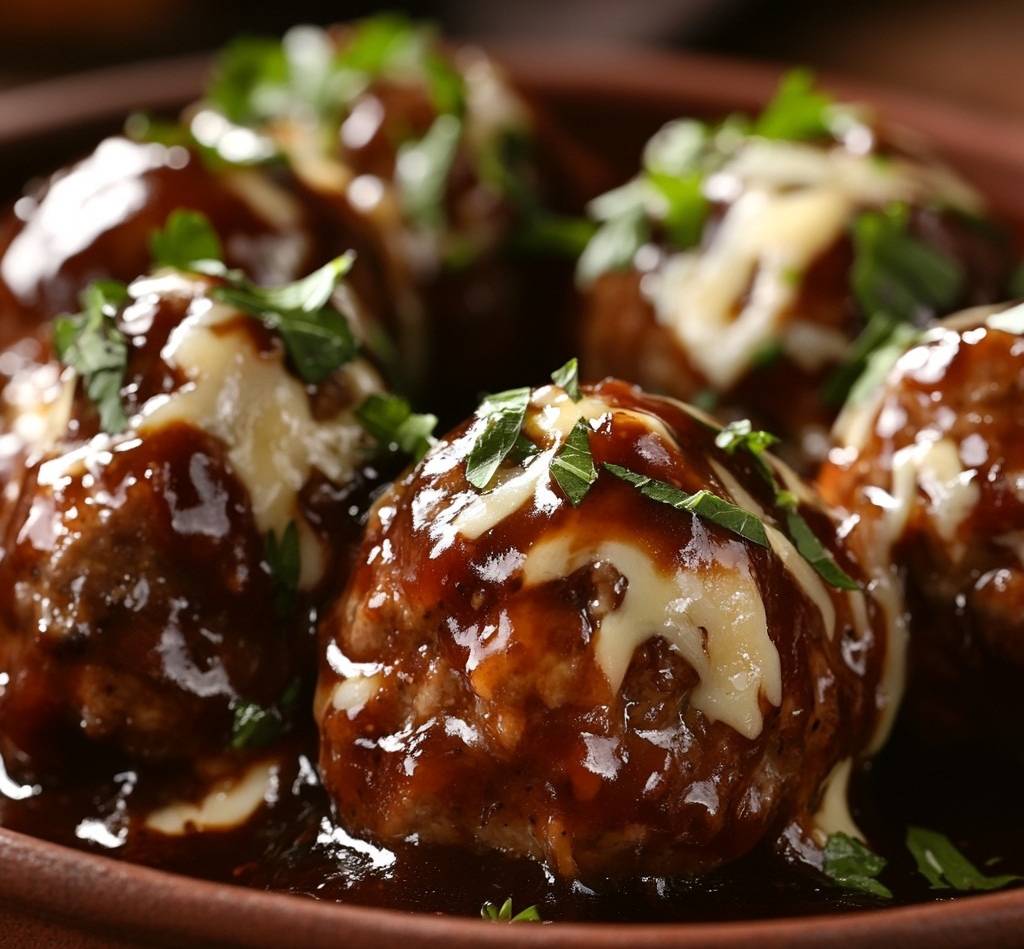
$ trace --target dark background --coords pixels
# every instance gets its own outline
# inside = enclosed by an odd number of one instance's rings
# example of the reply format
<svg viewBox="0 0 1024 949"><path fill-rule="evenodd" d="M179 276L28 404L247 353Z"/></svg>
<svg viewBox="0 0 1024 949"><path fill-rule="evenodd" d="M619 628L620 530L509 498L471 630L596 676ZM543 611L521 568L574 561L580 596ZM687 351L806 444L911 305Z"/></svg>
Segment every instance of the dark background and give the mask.
<svg viewBox="0 0 1024 949"><path fill-rule="evenodd" d="M0 0L0 85L9 86L89 67L213 48L239 32L279 33L296 22L328 23L383 9L400 9L437 20L449 33L461 37L596 45L614 43L645 44L808 65L943 98L985 111L1024 115L1024 0L894 0L890 2L809 0L455 0L416 3L316 2L301 0L269 4L241 4L191 0Z"/></svg>

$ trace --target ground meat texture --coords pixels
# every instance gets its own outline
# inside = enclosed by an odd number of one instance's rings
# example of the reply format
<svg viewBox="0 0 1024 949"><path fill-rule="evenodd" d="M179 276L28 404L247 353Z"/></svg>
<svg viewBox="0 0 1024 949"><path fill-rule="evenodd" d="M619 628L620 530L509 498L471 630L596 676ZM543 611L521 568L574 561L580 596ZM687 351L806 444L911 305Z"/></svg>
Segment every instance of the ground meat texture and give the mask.
<svg viewBox="0 0 1024 949"><path fill-rule="evenodd" d="M181 773L229 750L238 704L272 707L287 694L309 695L312 666L311 614L344 576L375 474L366 467L372 444L350 414L377 376L357 359L318 386L305 386L288 371L281 340L252 317L209 300L215 280L166 272L132 284L130 301L116 315L129 353L121 397L130 428L105 434L83 383L50 361L48 331L3 354L22 353L22 364L4 390L2 476L6 487L0 509L0 747L7 768L26 778L62 778L80 749L136 762L173 763ZM266 543L269 529L280 537L288 522L299 525L300 588L283 604ZM277 472L285 462L292 480L274 484L271 500L294 495L283 522L262 522L260 469ZM339 466L335 478L304 459L297 438L332 439ZM270 449L253 439L244 412L260 411L259 429L276 433ZM310 468L303 484L294 483L295 464ZM175 346L199 353L190 363ZM318 563L330 576L317 578Z"/></svg>
<svg viewBox="0 0 1024 949"><path fill-rule="evenodd" d="M386 842L408 837L520 854L544 861L563 877L644 872L702 873L795 829L790 838L820 843L813 819L826 778L837 763L864 751L876 726L879 680L887 636L874 602L812 581L787 567L781 556L709 521L649 499L602 467L608 461L693 492L703 487L771 518L772 492L749 458L714 447L715 429L680 406L617 381L586 388L579 404L553 386L534 391L524 431L541 452L528 464L507 461L483 498L466 481L465 462L481 421L462 424L377 501L348 590L320 626L323 654L316 709L321 731L321 772L346 828ZM580 505L571 505L546 468L576 416L590 419L590 446L600 475ZM801 508L824 543L851 574L860 572L836 540L832 521L812 504Z"/></svg>
<svg viewBox="0 0 1024 949"><path fill-rule="evenodd" d="M891 204L865 194L841 197L846 206L837 219L829 200L830 175L788 178L789 148L809 157L808 168L843 150L834 144L759 143L747 147L781 155L767 156L762 170L740 152L707 180L711 210L697 247L681 252L657 226L631 266L602 274L586 287L579 326L581 357L588 378L616 375L667 394L704 405L723 418L750 417L785 439L784 455L805 472L813 471L824 457L827 432L842 403L829 395L830 382L868 320L854 292L852 225L860 213ZM876 150L885 158L902 162L917 198L909 198L908 233L949 257L963 269L962 289L943 313L923 304L916 315L922 325L961 307L1002 299L1012 263L1007 236L981 216L944 203L935 166L882 147ZM817 218L828 240L791 271L780 270L776 287L768 275L779 261L802 255L806 237L813 245ZM822 204L818 211L789 215L803 195ZM731 294L734 266L751 268L736 295ZM715 316L723 295L729 295L720 327ZM729 353L743 348L745 357L732 366ZM770 331L755 330L775 310ZM875 155L857 159L851 154L839 160L873 162ZM768 195L763 207L753 207L757 195ZM701 334L700 321L716 329ZM709 182L728 182L715 190Z"/></svg>
<svg viewBox="0 0 1024 949"><path fill-rule="evenodd" d="M906 580L911 619L910 686L906 707L924 735L940 741L984 735L1015 735L1021 712L1017 683L1024 660L1024 546L1024 503L1020 487L1024 466L1024 338L987 326L986 319L999 320L999 308L973 310L948 321L903 355L883 382L844 411L835 430L838 443L819 479L823 494L855 515L849 542L883 567L890 559Z"/></svg>

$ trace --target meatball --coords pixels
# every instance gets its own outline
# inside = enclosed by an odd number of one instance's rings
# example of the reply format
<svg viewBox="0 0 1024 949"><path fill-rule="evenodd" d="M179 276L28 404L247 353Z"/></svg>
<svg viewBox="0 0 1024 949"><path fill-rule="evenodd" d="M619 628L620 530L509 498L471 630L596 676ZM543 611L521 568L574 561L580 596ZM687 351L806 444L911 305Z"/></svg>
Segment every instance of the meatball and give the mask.
<svg viewBox="0 0 1024 949"><path fill-rule="evenodd" d="M27 775L57 775L80 744L143 762L185 762L246 744L251 737L238 732L261 716L282 720L311 660L310 610L333 576L343 575L346 538L355 538L354 495L373 444L354 414L366 395L380 388L375 370L357 356L313 386L298 377L285 338L217 295L223 281L166 270L119 289L97 284L77 325L61 321L54 332L55 356L43 332L0 354L0 365L13 371L3 391L4 418L0 457L6 483L0 510L0 744L8 768ZM69 349L67 333L79 334Z"/></svg>
<svg viewBox="0 0 1024 949"><path fill-rule="evenodd" d="M909 714L931 738L974 737L980 734L1014 735L1021 712L1016 683L1024 662L1024 497L1020 491L1024 480L1024 310L1002 306L970 309L922 335L915 343L880 354L871 374L858 386L836 424L836 446L818 481L825 497L850 511L849 543L880 569L893 562L906 580L911 623Z"/></svg>
<svg viewBox="0 0 1024 949"><path fill-rule="evenodd" d="M642 173L630 183L592 202L591 211L603 223L580 261L579 277L585 293L581 330L584 365L590 375L614 374L706 407L727 418L748 416L784 437L786 455L805 471L815 468L827 449L827 431L838 410L849 377L900 320L920 324L966 305L1000 300L1011 267L1006 238L987 218L983 201L971 188L933 160L889 143L864 116L825 101L796 74L759 119L710 127L694 121L670 122L647 145ZM790 127L778 121L796 96L817 120Z"/></svg>
<svg viewBox="0 0 1024 949"><path fill-rule="evenodd" d="M881 740L895 697L884 685L889 635L879 604L851 580L860 570L836 539L835 525L793 473L761 451L717 447L718 428L683 405L612 379L582 390L566 385L514 391L490 399L476 416L453 431L376 501L348 588L321 625L323 657L315 707L321 735L320 771L346 828L385 841L407 838L508 852L542 860L564 877L643 872L702 873L772 840L813 860L828 821L816 817L828 777ZM819 568L851 589L833 588L795 548L781 504L821 543ZM487 457L500 439L514 446L488 480ZM525 413L519 437L513 402Z"/></svg>
<svg viewBox="0 0 1024 949"><path fill-rule="evenodd" d="M494 63L475 50L448 47L427 27L400 16L384 15L329 29L297 27L279 41L242 40L224 50L206 96L190 120L193 133L215 148L240 126L261 136L286 158L298 181L325 205L354 223L387 276L395 314L394 334L399 342L411 385L430 393L432 409L456 407L460 416L485 383L513 381L534 356L530 328L553 331L548 310L522 303L550 275L537 264L513 268L507 246L540 207L541 187L533 112L510 87Z"/></svg>
<svg viewBox="0 0 1024 949"><path fill-rule="evenodd" d="M228 265L240 268L261 283L278 283L297 278L342 251L325 246L326 235L313 210L282 183L256 169L226 167L215 170L195 150L116 137L103 141L92 154L25 195L0 227L0 311L4 316L7 343L13 330L30 328L43 320L75 310L80 292L94 279L132 280L150 267L149 239L177 208L193 209L208 216L222 239Z"/></svg>

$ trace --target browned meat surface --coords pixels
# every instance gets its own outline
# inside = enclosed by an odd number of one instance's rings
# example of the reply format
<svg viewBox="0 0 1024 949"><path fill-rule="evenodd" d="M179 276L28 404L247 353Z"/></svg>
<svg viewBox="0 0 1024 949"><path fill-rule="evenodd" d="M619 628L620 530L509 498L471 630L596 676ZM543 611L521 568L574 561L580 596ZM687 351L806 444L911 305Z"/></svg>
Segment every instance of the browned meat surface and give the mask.
<svg viewBox="0 0 1024 949"><path fill-rule="evenodd" d="M607 380L574 403L556 386L533 391L523 431L541 452L527 463L507 460L484 496L467 482L466 459L483 423L479 418L457 428L376 502L348 590L321 626L323 656L316 708L321 731L321 772L347 829L385 841L408 838L523 854L546 862L562 877L645 872L701 873L775 839L813 854L822 786L836 763L864 752L877 724L887 634L873 599L825 585L779 533L778 547L763 547L707 519L658 503L602 467L606 461L692 492L704 488L775 523L774 495L751 457L715 448L715 430L676 403ZM578 507L571 505L546 468L576 416L589 418L589 444L600 475ZM822 542L849 572L859 576L825 512L804 504L800 508ZM505 500L534 471L530 489Z"/></svg>

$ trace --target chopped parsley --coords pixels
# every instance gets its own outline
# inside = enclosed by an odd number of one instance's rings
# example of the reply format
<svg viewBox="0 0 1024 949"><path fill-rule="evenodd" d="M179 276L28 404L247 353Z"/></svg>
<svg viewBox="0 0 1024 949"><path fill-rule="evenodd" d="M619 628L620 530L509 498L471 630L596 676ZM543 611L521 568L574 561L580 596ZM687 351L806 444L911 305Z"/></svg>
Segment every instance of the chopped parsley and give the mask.
<svg viewBox="0 0 1024 949"><path fill-rule="evenodd" d="M805 69L793 69L782 77L774 96L753 124L752 133L765 138L798 141L826 137L832 134L831 125L835 104L829 95L816 87L814 73Z"/></svg>
<svg viewBox="0 0 1024 949"><path fill-rule="evenodd" d="M944 834L912 825L908 830L906 840L907 846L916 861L917 869L928 881L932 889L954 889L960 891L982 891L998 889L1013 883L1023 881L1024 877L1012 874L991 875L983 874Z"/></svg>
<svg viewBox="0 0 1024 949"><path fill-rule="evenodd" d="M839 404L845 399L873 353L887 344L899 326L919 324L923 319L952 309L961 295L965 278L964 270L957 261L909 233L909 211L905 205L896 202L882 210L863 212L853 223L854 264L851 273L851 283L856 302L868 321L846 361L826 383L824 396L831 404Z"/></svg>
<svg viewBox="0 0 1024 949"><path fill-rule="evenodd" d="M481 906L481 917L485 920L496 922L540 922L541 918L535 905L530 906L513 915L512 898L507 898L500 908L488 900Z"/></svg>
<svg viewBox="0 0 1024 949"><path fill-rule="evenodd" d="M280 541L273 529L266 534L265 557L270 570L275 610L279 617L288 617L294 609L299 583L301 562L298 530L295 521L291 521L282 533Z"/></svg>
<svg viewBox="0 0 1024 949"><path fill-rule="evenodd" d="M435 441L433 434L438 419L433 414L414 414L409 404L403 397L391 394L373 393L357 409L356 414L364 429L388 450L409 454L415 462L424 456Z"/></svg>
<svg viewBox="0 0 1024 949"><path fill-rule="evenodd" d="M434 121L424 137L417 141L406 142L398 150L396 173L396 184L402 211L411 222L425 230L438 230L445 225L445 197L449 175L456 156L462 132L462 122L453 114L441 114Z"/></svg>
<svg viewBox="0 0 1024 949"><path fill-rule="evenodd" d="M128 299L127 286L114 281L103 280L90 283L81 296L82 310L79 314L61 316L55 320L53 342L58 358L82 377L87 395L99 414L100 427L104 432L113 433L123 431L128 423L121 399L121 389L124 383L128 354L127 339L116 324L116 312Z"/></svg>
<svg viewBox="0 0 1024 949"><path fill-rule="evenodd" d="M466 478L473 486L481 490L486 488L500 465L516 445L519 440L531 394L529 387L522 387L491 395L485 398L476 412L477 417L483 420L484 424L471 449L466 466Z"/></svg>
<svg viewBox="0 0 1024 949"><path fill-rule="evenodd" d="M573 505L579 506L598 476L590 449L589 440L590 428L583 418L577 420L565 441L552 460L550 468L551 474Z"/></svg>
<svg viewBox="0 0 1024 949"><path fill-rule="evenodd" d="M230 747L235 750L253 750L263 748L273 743L290 729L301 690L300 680L296 678L287 687L276 704L269 706L262 706L256 703L241 701L232 702L232 710L233 720Z"/></svg>
<svg viewBox="0 0 1024 949"><path fill-rule="evenodd" d="M581 395L578 370L578 361L577 357L572 357L562 366L553 372L550 377L555 385L563 389L575 403L580 401Z"/></svg>
<svg viewBox="0 0 1024 949"><path fill-rule="evenodd" d="M226 285L213 288L212 296L258 318L270 329L279 333L295 369L304 381L315 384L322 381L357 354L357 346L347 319L329 303L335 287L350 270L355 258L354 253L347 252L306 277L292 283L272 288L258 286L237 275Z"/></svg>
<svg viewBox="0 0 1024 949"><path fill-rule="evenodd" d="M844 888L854 890L884 899L891 899L893 895L890 889L877 879L888 863L885 859L872 851L860 841L850 835L840 832L831 834L828 838L825 846L823 872L831 879Z"/></svg>
<svg viewBox="0 0 1024 949"><path fill-rule="evenodd" d="M632 485L642 494L652 500L695 514L763 547L768 547L768 540L763 523L756 516L704 489L689 494L670 484L639 474L619 465L604 463L603 467L612 474Z"/></svg>
<svg viewBox="0 0 1024 949"><path fill-rule="evenodd" d="M220 239L206 216L199 212L186 209L177 209L168 216L163 229L154 232L150 238L150 253L154 264L188 271L208 273L223 272L223 253Z"/></svg>
<svg viewBox="0 0 1024 949"><path fill-rule="evenodd" d="M779 441L777 437L765 431L755 430L749 420L743 419L729 424L716 435L715 444L731 456L741 449L750 455L758 471L772 489L776 506L783 511L786 532L800 554L828 584L836 588L850 590L860 589L856 581L842 570L799 512L797 498L780 484L772 467L763 456L763 452Z"/></svg>

